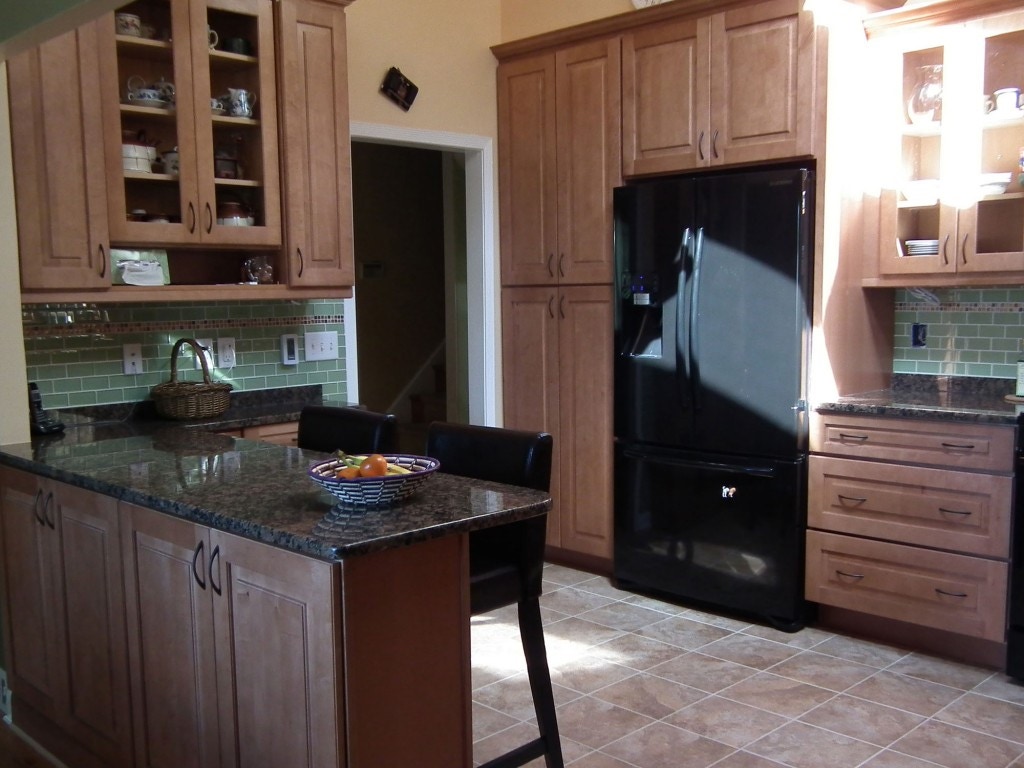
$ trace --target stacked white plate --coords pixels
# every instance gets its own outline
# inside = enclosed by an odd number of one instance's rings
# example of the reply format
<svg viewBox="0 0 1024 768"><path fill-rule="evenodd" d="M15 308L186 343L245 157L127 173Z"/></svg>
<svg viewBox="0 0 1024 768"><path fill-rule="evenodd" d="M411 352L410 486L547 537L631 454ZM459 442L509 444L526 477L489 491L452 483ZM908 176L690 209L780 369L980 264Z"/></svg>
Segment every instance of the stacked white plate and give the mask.
<svg viewBox="0 0 1024 768"><path fill-rule="evenodd" d="M938 255L939 243L937 239L933 240L905 240L905 245L907 256L917 256Z"/></svg>

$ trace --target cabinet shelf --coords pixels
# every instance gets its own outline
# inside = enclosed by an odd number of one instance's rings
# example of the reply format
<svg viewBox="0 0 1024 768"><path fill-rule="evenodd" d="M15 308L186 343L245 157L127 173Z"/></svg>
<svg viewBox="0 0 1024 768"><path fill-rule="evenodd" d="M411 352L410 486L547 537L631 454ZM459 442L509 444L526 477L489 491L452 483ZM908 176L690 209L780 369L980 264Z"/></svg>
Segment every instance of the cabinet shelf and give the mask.
<svg viewBox="0 0 1024 768"><path fill-rule="evenodd" d="M137 106L129 104L120 104L120 110L123 115L139 116L160 118L169 120L175 117L176 110L172 108L165 108Z"/></svg>
<svg viewBox="0 0 1024 768"><path fill-rule="evenodd" d="M156 60L169 60L172 56L172 43L168 41L119 34L115 36L118 51L138 58L150 58Z"/></svg>

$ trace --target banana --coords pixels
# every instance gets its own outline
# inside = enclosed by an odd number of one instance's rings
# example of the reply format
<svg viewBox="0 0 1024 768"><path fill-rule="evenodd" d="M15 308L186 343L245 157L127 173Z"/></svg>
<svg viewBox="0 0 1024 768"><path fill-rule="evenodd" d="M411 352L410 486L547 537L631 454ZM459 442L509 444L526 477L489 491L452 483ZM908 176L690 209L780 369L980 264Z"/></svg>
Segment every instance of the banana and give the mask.
<svg viewBox="0 0 1024 768"><path fill-rule="evenodd" d="M393 464L388 464L387 474L392 475L401 475L410 474L413 472L409 469Z"/></svg>

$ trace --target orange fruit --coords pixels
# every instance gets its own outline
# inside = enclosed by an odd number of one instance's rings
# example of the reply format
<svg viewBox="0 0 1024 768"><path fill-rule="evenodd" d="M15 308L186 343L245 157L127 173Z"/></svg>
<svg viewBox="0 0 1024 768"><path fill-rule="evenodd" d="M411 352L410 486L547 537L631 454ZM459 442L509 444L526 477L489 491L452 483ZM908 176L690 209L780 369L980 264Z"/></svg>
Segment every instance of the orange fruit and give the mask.
<svg viewBox="0 0 1024 768"><path fill-rule="evenodd" d="M372 454L365 459L360 465L359 470L359 475L363 477L379 477L384 476L387 472L387 462L384 456L379 454Z"/></svg>
<svg viewBox="0 0 1024 768"><path fill-rule="evenodd" d="M340 479L352 479L360 476L360 468L353 466L347 466L337 471L336 477Z"/></svg>

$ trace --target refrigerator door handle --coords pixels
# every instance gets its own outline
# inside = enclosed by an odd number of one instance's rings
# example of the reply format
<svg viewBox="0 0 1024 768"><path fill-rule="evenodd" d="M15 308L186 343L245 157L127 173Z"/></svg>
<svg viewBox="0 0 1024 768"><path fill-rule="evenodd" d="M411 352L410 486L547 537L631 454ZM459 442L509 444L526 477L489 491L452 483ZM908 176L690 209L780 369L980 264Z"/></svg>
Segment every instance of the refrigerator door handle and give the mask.
<svg viewBox="0 0 1024 768"><path fill-rule="evenodd" d="M678 268L675 310L675 346L676 350L677 392L683 409L689 409L692 404L692 373L691 354L687 316L689 302L685 300L687 288L687 262L692 260L693 237L691 228L687 227L683 233L677 253L676 263Z"/></svg>
<svg viewBox="0 0 1024 768"><path fill-rule="evenodd" d="M769 466L754 466L739 464L730 464L708 460L691 460L683 458L667 456L627 447L623 449L622 455L626 458L658 464L676 467L698 468L709 471L717 471L771 478L775 476L774 470Z"/></svg>
<svg viewBox="0 0 1024 768"><path fill-rule="evenodd" d="M704 240L704 227L699 227L694 239L693 254L693 270L692 274L687 343L689 351L690 371L689 376L692 388L694 410L699 410L700 406L699 396L700 388L700 366L698 352L699 345L698 328L701 267L702 263Z"/></svg>

